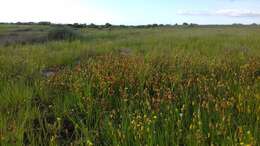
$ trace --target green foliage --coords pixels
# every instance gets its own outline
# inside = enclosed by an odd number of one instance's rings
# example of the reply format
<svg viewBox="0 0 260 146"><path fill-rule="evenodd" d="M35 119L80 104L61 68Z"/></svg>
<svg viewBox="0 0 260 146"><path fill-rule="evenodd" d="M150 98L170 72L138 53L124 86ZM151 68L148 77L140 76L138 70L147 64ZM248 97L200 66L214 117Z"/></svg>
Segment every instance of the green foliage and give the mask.
<svg viewBox="0 0 260 146"><path fill-rule="evenodd" d="M50 32L48 34L48 40L74 40L80 37L80 34L76 31L69 27L61 26L57 27L56 27L50 30Z"/></svg>
<svg viewBox="0 0 260 146"><path fill-rule="evenodd" d="M116 28L112 30L87 28L81 29L82 35L87 34L92 37L76 40L52 41L42 44L12 45L0 48L0 145L130 145L259 145L260 137L260 69L260 32L258 27L198 27L163 28L155 29Z"/></svg>
<svg viewBox="0 0 260 146"><path fill-rule="evenodd" d="M112 26L112 24L108 23L106 23L104 27L107 28L113 27Z"/></svg>

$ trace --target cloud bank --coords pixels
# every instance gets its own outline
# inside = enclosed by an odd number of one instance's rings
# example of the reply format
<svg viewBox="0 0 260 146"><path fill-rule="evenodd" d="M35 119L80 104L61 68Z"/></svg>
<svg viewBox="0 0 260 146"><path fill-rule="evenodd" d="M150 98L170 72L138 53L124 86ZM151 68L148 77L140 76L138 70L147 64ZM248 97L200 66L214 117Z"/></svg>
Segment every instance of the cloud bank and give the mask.
<svg viewBox="0 0 260 146"><path fill-rule="evenodd" d="M195 16L218 16L235 17L260 17L260 11L240 10L242 9L219 9L221 10L211 11L180 11L176 14L180 15Z"/></svg>
<svg viewBox="0 0 260 146"><path fill-rule="evenodd" d="M4 0L0 5L0 22L14 22L18 21L25 22L35 21L33 22L44 21L49 21L57 23L62 23L81 22L79 23L91 22L99 24L102 24L111 20L116 20L120 21L122 19L118 15L111 12L103 8L99 8L92 5L86 0L85 1L81 0Z"/></svg>

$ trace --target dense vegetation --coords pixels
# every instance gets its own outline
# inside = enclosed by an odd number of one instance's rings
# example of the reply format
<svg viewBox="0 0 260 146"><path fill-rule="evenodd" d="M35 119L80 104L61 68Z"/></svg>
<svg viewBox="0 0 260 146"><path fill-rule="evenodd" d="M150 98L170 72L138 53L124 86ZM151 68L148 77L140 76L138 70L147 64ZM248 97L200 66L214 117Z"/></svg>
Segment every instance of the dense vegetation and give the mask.
<svg viewBox="0 0 260 146"><path fill-rule="evenodd" d="M0 47L0 145L130 145L253 145L260 145L260 28L256 26L238 27L219 26L217 27L209 27L149 28L123 28L101 29L87 28L79 29L83 38L72 40L49 41L44 43L24 44L17 43ZM0 34L8 30L9 26L0 25Z"/></svg>

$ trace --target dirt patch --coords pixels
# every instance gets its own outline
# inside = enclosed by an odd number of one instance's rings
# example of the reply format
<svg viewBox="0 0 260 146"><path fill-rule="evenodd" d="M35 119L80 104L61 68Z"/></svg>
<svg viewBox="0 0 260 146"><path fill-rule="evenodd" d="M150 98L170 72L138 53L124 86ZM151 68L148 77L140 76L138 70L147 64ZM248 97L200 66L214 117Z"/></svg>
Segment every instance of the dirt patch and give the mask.
<svg viewBox="0 0 260 146"><path fill-rule="evenodd" d="M118 51L120 55L127 56L132 55L133 51L131 48L120 48Z"/></svg>

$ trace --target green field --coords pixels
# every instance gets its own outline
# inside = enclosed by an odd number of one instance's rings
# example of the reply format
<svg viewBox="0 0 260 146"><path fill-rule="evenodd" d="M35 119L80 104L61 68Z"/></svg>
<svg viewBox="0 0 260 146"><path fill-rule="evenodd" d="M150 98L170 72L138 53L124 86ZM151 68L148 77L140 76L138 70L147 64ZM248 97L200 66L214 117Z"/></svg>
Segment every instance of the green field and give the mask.
<svg viewBox="0 0 260 146"><path fill-rule="evenodd" d="M198 26L196 27L168 27L146 28L123 28L101 29L84 28L79 30L82 37L74 40L52 41L41 43L28 43L24 44L16 43L0 46L0 146L30 145L34 146L75 145L89 146L93 145L152 146L217 145L253 146L260 145L260 27L246 26L241 27L229 26ZM20 27L18 26L0 25L0 35ZM47 27L34 28L32 29L50 29Z"/></svg>

